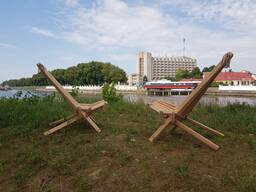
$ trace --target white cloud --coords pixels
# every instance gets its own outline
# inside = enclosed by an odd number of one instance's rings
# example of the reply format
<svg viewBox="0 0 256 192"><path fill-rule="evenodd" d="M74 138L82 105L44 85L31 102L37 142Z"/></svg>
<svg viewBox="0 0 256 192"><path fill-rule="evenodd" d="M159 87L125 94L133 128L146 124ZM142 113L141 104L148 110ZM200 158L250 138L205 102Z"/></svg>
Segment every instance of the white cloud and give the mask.
<svg viewBox="0 0 256 192"><path fill-rule="evenodd" d="M195 0L181 0L174 2L171 0L161 0L166 4L172 6L176 6L182 11L196 19L200 19L208 22L212 20L223 25L221 27L233 29L237 31L247 31L248 33L248 29L256 29L256 1L254 0L211 0L209 1L205 0L201 1Z"/></svg>
<svg viewBox="0 0 256 192"><path fill-rule="evenodd" d="M39 28L35 27L32 27L30 31L33 33L39 34L43 36L50 37L55 37L55 34L50 31L46 29Z"/></svg>
<svg viewBox="0 0 256 192"><path fill-rule="evenodd" d="M0 43L0 47L7 48L16 48L16 46L12 44L6 43Z"/></svg>
<svg viewBox="0 0 256 192"><path fill-rule="evenodd" d="M93 46L97 47L101 45L107 46L124 47L129 47L131 48L138 47L142 49L148 48L149 49L156 50L160 47L170 48L168 40L173 40L175 33L178 24L167 15L166 15L157 8L142 6L137 6L131 7L119 0L104 0L96 2L94 6L89 9L87 8L81 7L66 19L66 28L73 29L64 33L66 40L86 46ZM154 43L154 47L150 46Z"/></svg>
<svg viewBox="0 0 256 192"><path fill-rule="evenodd" d="M146 4L132 6L120 0L98 0L89 8L80 4L70 12L65 12L60 15L62 22L63 31L61 32L60 37L70 42L101 53L109 54L109 58L118 62L117 53L121 52L120 61L132 61L126 56L131 54L131 50L141 50L150 51L155 55L182 55L182 40L184 36L187 40L187 55L198 58L199 64L201 67L207 64L215 64L226 51L233 51L235 55L233 62L239 64L234 69L239 69L243 63L245 68L256 71L256 67L254 64L256 57L255 53L256 47L256 37L255 30L247 30L256 28L256 9L252 0L239 1L237 0L190 1L180 0L179 1L163 0L165 5L174 6L185 14L181 24L177 19L177 15L171 11L166 11L160 3L159 6L145 5ZM201 21L212 22L214 19L220 26L218 30L213 27L202 25Z"/></svg>
<svg viewBox="0 0 256 192"><path fill-rule="evenodd" d="M70 7L74 7L79 5L79 0L64 0L65 5Z"/></svg>

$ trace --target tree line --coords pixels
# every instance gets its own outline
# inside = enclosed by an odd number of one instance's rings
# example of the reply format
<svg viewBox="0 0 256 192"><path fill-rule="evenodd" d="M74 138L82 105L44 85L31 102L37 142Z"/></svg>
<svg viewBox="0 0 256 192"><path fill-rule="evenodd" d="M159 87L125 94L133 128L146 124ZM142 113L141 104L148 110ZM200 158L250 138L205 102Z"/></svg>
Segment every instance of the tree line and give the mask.
<svg viewBox="0 0 256 192"><path fill-rule="evenodd" d="M127 77L125 71L114 65L110 63L107 63L95 61L92 61L88 63L81 63L76 66L70 67L66 69L56 69L51 72L58 81L63 85L78 85L76 86L85 85L101 85L105 83L127 83ZM40 73L35 74L30 78L26 78L14 79L2 82L3 85L8 85L13 87L26 86L42 86L49 85L48 80Z"/></svg>
<svg viewBox="0 0 256 192"><path fill-rule="evenodd" d="M180 80L188 78L201 79L204 72L211 72L215 66L216 65L213 65L209 67L204 67L202 71L201 71L199 67L195 67L191 72L187 70L179 69L176 71L175 77L167 77L163 78L166 79L174 81L180 81Z"/></svg>

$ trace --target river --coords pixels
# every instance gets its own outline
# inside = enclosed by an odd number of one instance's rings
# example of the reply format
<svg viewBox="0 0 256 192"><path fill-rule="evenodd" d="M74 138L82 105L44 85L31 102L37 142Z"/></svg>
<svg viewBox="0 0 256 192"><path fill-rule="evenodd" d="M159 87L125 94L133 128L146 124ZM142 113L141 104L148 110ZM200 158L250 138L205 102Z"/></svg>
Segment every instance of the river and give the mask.
<svg viewBox="0 0 256 192"><path fill-rule="evenodd" d="M30 96L31 96L31 94L40 96L49 94L45 92L30 91L24 90L13 90L1 91L0 89L0 98L3 97L5 97L6 98L15 96L17 93L17 92L21 92L21 96L19 97L24 97L25 95Z"/></svg>
<svg viewBox="0 0 256 192"><path fill-rule="evenodd" d="M201 98L199 103L204 105L208 105L213 104L224 106L228 104L233 104L237 103L242 104L244 103L249 105L256 106L256 97L245 97L225 96L216 96L206 95ZM155 96L135 95L125 95L125 99L129 101L134 102L141 100L147 103L149 103L155 100L160 100L165 101L178 105L183 101L184 101L187 96Z"/></svg>
<svg viewBox="0 0 256 192"><path fill-rule="evenodd" d="M201 98L200 103L204 105L214 104L224 106L228 104L241 103L239 104L245 103L249 105L256 106L256 97L246 97L226 96L214 96L206 95ZM151 102L155 100L161 100L170 102L177 105L181 103L187 96L150 96L142 95L130 94L126 94L128 95L124 95L124 99L130 102L136 102L141 100L147 103ZM8 91L0 91L0 97L10 97L14 96L17 92L17 90L10 90ZM34 94L39 95L45 95L48 93L37 92ZM22 95L25 96L27 92L28 91L22 91Z"/></svg>

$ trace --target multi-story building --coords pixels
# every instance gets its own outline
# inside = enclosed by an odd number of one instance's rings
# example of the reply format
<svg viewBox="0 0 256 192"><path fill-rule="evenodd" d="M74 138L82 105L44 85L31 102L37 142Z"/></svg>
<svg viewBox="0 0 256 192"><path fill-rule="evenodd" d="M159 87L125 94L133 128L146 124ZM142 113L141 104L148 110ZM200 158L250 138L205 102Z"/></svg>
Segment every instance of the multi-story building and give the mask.
<svg viewBox="0 0 256 192"><path fill-rule="evenodd" d="M134 73L133 73L129 75L128 78L128 83L130 86L139 85L139 75Z"/></svg>
<svg viewBox="0 0 256 192"><path fill-rule="evenodd" d="M197 67L197 63L196 59L188 57L183 56L175 57L152 57L151 53L147 52L141 52L137 54L137 73L139 74L140 80L141 82L144 76L146 76L148 81L161 79L165 77L175 77L176 71L179 69L191 71L196 67Z"/></svg>

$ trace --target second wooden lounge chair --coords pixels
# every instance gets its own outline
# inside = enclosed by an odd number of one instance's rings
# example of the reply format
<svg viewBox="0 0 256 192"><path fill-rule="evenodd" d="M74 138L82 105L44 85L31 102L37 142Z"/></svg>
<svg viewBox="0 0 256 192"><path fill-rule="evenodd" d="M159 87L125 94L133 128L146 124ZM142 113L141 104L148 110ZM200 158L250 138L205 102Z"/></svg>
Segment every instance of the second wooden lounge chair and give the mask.
<svg viewBox="0 0 256 192"><path fill-rule="evenodd" d="M74 114L67 117L54 122L49 125L57 125L57 126L45 132L44 131L44 135L48 135L57 131L72 124L81 119L83 119L89 123L97 132L98 132L102 131L100 129L95 122L92 117L90 117L93 112L98 109L102 108L107 102L103 100L90 104L82 104L77 102L61 85L54 77L51 73L49 73L45 67L42 64L38 63L37 66L40 71L54 86L61 95L67 101L74 111Z"/></svg>
<svg viewBox="0 0 256 192"><path fill-rule="evenodd" d="M225 67L229 67L231 59L234 55L230 52L225 54L220 62L213 70L191 94L186 98L184 102L182 102L180 106L176 107L175 105L165 102L161 101L156 101L148 105L152 108L152 109L161 114L166 118L165 122L159 127L149 139L152 142L159 137L162 132L170 125L173 130L174 130L178 127L185 131L208 146L214 150L218 150L219 146L195 131L183 123L182 121L187 120L191 123L208 131L220 136L224 136L225 135L207 126L188 117L189 114L195 106L206 91L207 89L221 71Z"/></svg>

